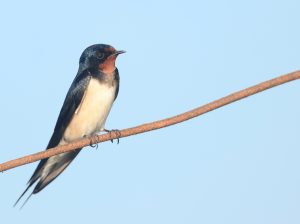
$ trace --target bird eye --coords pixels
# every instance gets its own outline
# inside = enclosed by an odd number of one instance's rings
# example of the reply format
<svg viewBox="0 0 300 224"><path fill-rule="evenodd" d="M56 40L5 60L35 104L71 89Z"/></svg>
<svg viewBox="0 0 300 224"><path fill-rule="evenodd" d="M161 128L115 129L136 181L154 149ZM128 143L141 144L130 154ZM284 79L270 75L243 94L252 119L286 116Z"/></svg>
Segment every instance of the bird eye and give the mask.
<svg viewBox="0 0 300 224"><path fill-rule="evenodd" d="M98 51L96 53L97 58L100 59L104 58L104 53L102 53Z"/></svg>

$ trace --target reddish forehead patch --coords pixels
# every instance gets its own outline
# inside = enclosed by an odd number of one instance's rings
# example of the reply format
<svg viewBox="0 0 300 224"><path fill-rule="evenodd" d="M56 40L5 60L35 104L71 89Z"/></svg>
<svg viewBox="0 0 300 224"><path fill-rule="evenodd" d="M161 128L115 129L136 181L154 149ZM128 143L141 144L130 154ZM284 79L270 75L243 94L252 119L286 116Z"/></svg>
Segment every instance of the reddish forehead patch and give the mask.
<svg viewBox="0 0 300 224"><path fill-rule="evenodd" d="M104 49L106 51L104 52L111 53L112 53L116 51L115 48L112 47L108 47Z"/></svg>

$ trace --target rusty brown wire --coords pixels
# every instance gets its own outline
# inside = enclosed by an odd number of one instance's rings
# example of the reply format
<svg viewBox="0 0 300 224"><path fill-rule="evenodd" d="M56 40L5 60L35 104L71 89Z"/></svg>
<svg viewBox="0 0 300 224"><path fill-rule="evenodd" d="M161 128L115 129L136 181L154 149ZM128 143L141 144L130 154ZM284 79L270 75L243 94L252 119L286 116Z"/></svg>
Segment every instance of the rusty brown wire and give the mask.
<svg viewBox="0 0 300 224"><path fill-rule="evenodd" d="M44 151L25 156L20 158L5 162L0 165L0 170L1 172L20 166L53 156L62 153L74 150L87 146L91 144L95 144L113 139L121 138L165 127L179 123L193 118L231 103L242 99L255 94L276 86L289 82L300 78L300 71L296 71L261 83L229 95L189 111L172 117L157 121L141 125L134 127L121 130L121 131L109 133L80 140L66 145L60 146Z"/></svg>

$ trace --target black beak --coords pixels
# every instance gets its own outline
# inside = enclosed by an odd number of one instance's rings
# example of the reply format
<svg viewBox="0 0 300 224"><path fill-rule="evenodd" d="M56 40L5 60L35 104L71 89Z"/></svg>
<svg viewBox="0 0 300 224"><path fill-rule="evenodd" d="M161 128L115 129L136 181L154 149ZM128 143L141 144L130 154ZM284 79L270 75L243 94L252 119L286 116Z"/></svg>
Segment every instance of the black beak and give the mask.
<svg viewBox="0 0 300 224"><path fill-rule="evenodd" d="M127 52L123 50L118 50L120 51L116 51L111 55L117 55L122 54Z"/></svg>

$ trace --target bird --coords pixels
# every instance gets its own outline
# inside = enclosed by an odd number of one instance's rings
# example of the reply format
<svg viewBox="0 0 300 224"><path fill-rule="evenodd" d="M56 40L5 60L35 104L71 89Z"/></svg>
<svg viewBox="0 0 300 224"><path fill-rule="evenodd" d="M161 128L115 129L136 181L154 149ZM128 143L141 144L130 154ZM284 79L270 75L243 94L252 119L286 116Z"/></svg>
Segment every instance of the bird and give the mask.
<svg viewBox="0 0 300 224"><path fill-rule="evenodd" d="M52 135L46 149L52 148L57 146L66 144L83 138L92 136L103 131L108 131L105 128L105 123L112 106L118 95L120 78L118 70L115 64L118 55L125 53L123 50L117 50L112 46L105 44L95 44L86 48L81 55L79 62L79 66L78 71L68 91L61 109ZM41 160L27 184L28 186L18 199L14 205L15 207L30 187L36 183L35 187L22 206L23 207L31 196L38 193L43 189L62 173L75 158L82 148L76 150L64 153L47 158Z"/></svg>

